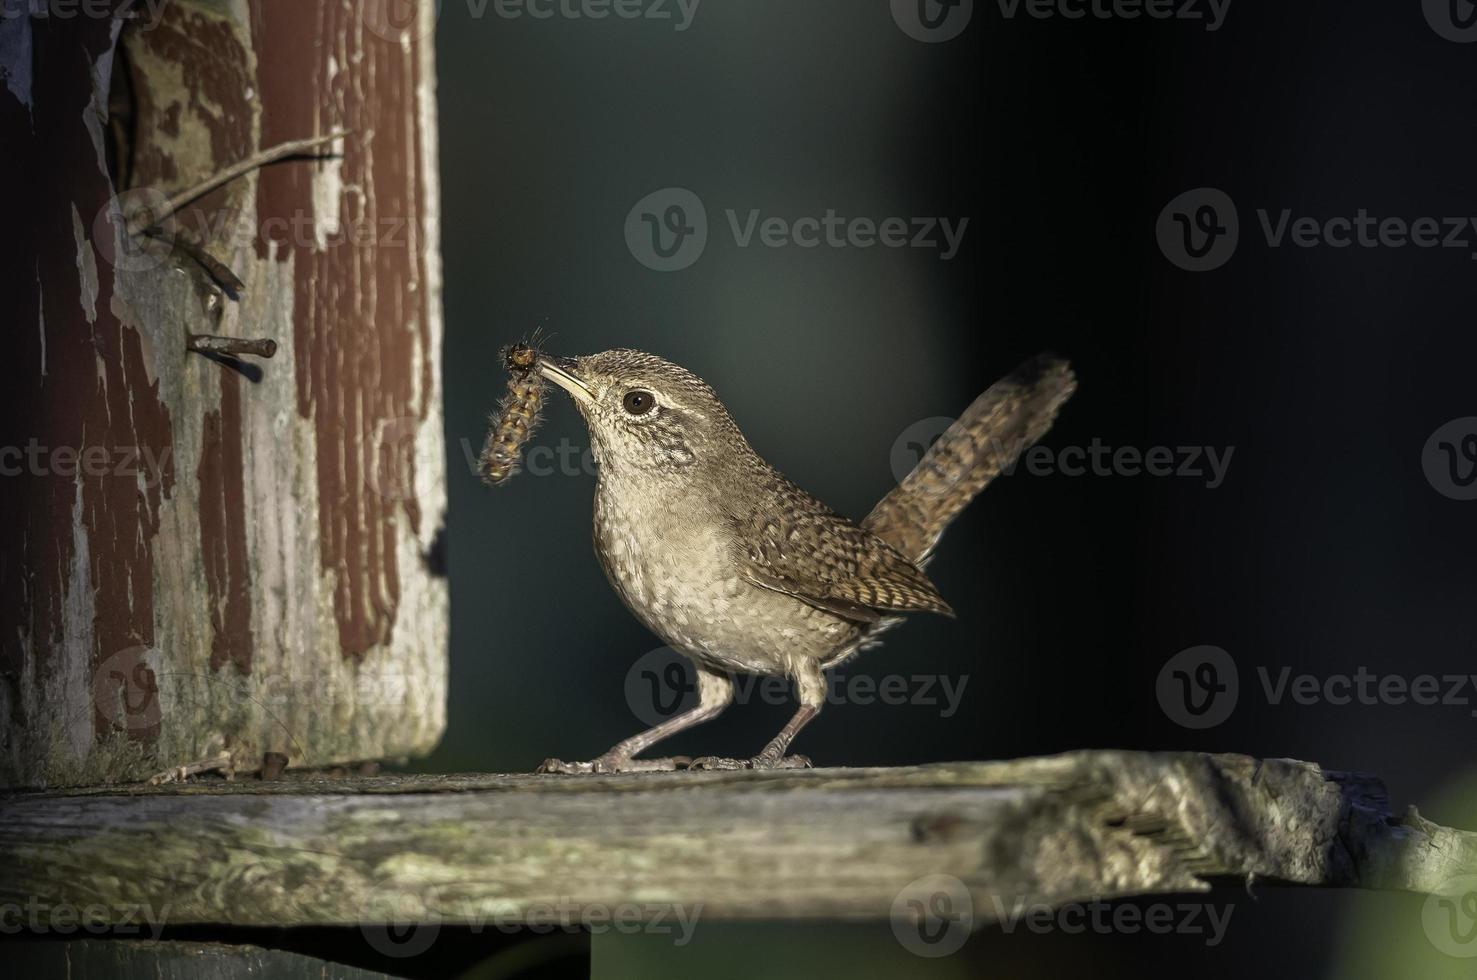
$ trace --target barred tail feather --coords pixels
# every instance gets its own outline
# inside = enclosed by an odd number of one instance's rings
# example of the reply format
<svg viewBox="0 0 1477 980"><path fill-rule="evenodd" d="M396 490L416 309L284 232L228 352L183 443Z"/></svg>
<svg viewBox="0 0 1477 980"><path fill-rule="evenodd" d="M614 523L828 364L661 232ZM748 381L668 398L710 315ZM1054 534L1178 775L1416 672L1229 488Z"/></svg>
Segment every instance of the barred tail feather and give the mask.
<svg viewBox="0 0 1477 980"><path fill-rule="evenodd" d="M921 458L915 469L878 503L861 525L920 566L927 562L946 527L995 476L1011 467L1022 453L1047 433L1062 405L1074 391L1077 383L1068 362L1044 353L1024 363L979 396Z"/></svg>

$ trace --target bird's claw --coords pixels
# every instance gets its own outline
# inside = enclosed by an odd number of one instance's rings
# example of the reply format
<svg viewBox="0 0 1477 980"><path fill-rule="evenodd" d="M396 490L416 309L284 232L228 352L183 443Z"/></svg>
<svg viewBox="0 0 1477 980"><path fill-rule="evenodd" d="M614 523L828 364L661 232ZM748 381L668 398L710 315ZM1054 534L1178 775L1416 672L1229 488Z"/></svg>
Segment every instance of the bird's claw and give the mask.
<svg viewBox="0 0 1477 980"><path fill-rule="evenodd" d="M546 758L535 770L536 774L586 774L594 772L593 762L566 762L553 758Z"/></svg>
<svg viewBox="0 0 1477 980"><path fill-rule="evenodd" d="M608 753L588 762L565 762L554 758L547 759L534 771L539 774L601 774L639 772L672 771L689 767L691 760L686 757L677 757L646 759L637 759L622 755Z"/></svg>
<svg viewBox="0 0 1477 980"><path fill-rule="evenodd" d="M807 756L795 754L777 757L761 755L750 759L740 759L720 757L703 757L693 760L687 768L697 771L767 770L792 769L812 769L812 762Z"/></svg>

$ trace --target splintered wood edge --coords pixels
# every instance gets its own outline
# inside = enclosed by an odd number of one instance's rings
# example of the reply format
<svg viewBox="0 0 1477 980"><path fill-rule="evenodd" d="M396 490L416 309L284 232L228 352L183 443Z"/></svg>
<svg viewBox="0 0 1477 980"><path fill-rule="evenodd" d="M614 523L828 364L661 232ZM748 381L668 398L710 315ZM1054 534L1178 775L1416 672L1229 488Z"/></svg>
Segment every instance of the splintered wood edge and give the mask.
<svg viewBox="0 0 1477 980"><path fill-rule="evenodd" d="M169 923L300 925L432 920L445 923L538 922L641 903L694 910L711 919L882 919L904 915L917 888L957 890L982 923L1014 907L1143 894L1203 891L1219 883L1263 882L1458 894L1462 876L1477 874L1477 834L1439 826L1413 812L1392 816L1382 783L1370 775L1324 771L1312 763L1231 755L1082 751L1051 757L896 768L720 773L662 773L581 777L518 775L390 775L333 780L309 777L17 794L0 799L0 900L160 910Z"/></svg>

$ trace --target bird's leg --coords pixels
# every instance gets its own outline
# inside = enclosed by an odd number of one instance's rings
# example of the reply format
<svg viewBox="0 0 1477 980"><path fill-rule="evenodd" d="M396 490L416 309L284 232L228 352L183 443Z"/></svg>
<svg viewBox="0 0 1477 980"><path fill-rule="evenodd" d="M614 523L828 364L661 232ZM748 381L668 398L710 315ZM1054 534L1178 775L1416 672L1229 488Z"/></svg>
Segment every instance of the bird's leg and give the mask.
<svg viewBox="0 0 1477 980"><path fill-rule="evenodd" d="M752 769L811 768L811 762L808 757L801 755L786 755L790 743L802 728L818 714L821 706L802 704L790 721L781 730L750 763Z"/></svg>
<svg viewBox="0 0 1477 980"><path fill-rule="evenodd" d="M670 771L685 767L691 761L685 757L638 759L632 757L669 736L714 718L724 710L733 698L733 683L728 676L695 664L699 703L693 708L620 742L601 756L588 762L567 763L556 759L546 759L536 771L540 773L580 774L649 771Z"/></svg>
<svg viewBox="0 0 1477 980"><path fill-rule="evenodd" d="M807 756L786 754L791 743L802 728L819 714L824 700L824 677L818 665L809 664L793 677L802 703L797 711L781 730L758 755L751 759L734 759L715 757L706 757L695 760L689 766L693 769L750 769L759 770L811 768L811 761Z"/></svg>

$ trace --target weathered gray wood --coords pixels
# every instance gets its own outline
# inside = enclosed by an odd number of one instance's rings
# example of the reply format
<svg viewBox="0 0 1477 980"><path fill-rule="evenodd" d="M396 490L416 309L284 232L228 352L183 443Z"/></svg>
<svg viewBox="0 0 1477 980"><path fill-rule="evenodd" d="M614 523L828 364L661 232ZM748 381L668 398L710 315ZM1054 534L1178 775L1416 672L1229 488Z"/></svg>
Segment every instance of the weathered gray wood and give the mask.
<svg viewBox="0 0 1477 980"><path fill-rule="evenodd" d="M11 943L6 950L7 967L15 975L33 979L105 977L115 980L231 980L266 977L275 980L388 980L389 975L286 951L266 949L253 946L189 942L81 939L64 941L38 941Z"/></svg>
<svg viewBox="0 0 1477 980"><path fill-rule="evenodd" d="M134 780L226 752L236 770L249 773L275 752L297 767L410 756L431 750L445 725L447 589L432 552L446 505L440 382L441 332L432 0L366 4L311 0L176 0L148 3L69 4L69 16L26 16L9 2L0 22L0 127L7 137L0 169L17 160L0 247L0 293L8 299L12 412L0 456L0 786L63 786ZM348 131L327 160L280 162L243 173L164 218L166 201L272 146ZM240 364L187 349L193 334L275 341L273 359Z"/></svg>
<svg viewBox="0 0 1477 980"><path fill-rule="evenodd" d="M903 890L922 875L954 875L969 891L977 922L1019 902L1048 904L1137 894L1205 890L1216 878L1440 893L1458 875L1477 873L1477 834L1436 826L1414 814L1391 816L1382 785L1371 776L1324 771L1310 763L1226 755L1100 751L1004 762L941 764L912 768L564 777L520 775L406 776L345 780L215 781L158 789L140 787L11 797L0 803L0 902L41 895L51 902L167 907L167 921L273 925L425 920L476 924L565 920L631 903L666 906L706 918L886 918Z"/></svg>

